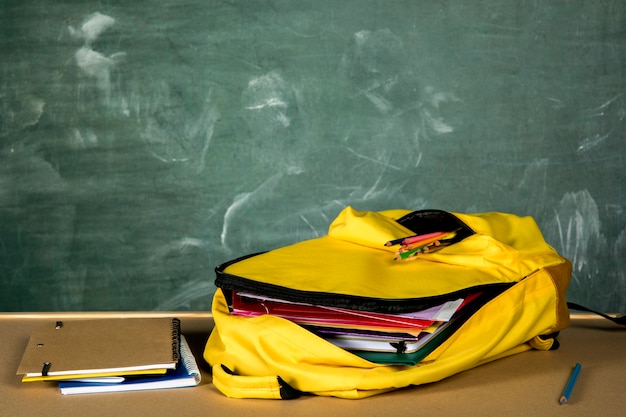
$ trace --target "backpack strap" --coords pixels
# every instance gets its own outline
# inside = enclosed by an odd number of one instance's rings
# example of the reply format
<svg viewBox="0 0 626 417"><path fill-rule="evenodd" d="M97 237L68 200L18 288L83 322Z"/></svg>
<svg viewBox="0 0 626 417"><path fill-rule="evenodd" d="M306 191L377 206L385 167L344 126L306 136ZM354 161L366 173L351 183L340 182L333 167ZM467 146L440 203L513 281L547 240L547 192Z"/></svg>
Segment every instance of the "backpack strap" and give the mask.
<svg viewBox="0 0 626 417"><path fill-rule="evenodd" d="M567 307L571 310L587 311L600 316L613 322L619 325L626 325L626 315L621 314L619 315L613 316L593 310L587 307L571 302L567 302Z"/></svg>
<svg viewBox="0 0 626 417"><path fill-rule="evenodd" d="M215 364L212 368L212 377L214 386L227 396L233 398L285 399L294 399L299 397L302 393L289 385L279 376L246 376L238 375L224 365L220 364Z"/></svg>

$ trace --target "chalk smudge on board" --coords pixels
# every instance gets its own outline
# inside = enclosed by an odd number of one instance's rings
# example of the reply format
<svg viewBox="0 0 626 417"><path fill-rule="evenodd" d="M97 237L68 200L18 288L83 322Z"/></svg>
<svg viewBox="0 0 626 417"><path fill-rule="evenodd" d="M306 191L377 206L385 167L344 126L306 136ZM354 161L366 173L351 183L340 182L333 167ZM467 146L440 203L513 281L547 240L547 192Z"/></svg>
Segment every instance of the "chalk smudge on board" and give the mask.
<svg viewBox="0 0 626 417"><path fill-rule="evenodd" d="M97 12L88 16L80 29L75 29L70 26L69 31L75 37L84 41L84 45L76 51L75 56L76 63L86 78L94 81L97 87L104 96L106 105L109 105L112 91L111 78L111 73L114 68L126 55L124 52L117 52L107 56L93 48L93 44L101 35L115 24L115 19L109 16Z"/></svg>
<svg viewBox="0 0 626 417"><path fill-rule="evenodd" d="M585 152L591 149L600 145L604 142L610 137L610 133L603 135L597 134L590 137L585 137L580 144L577 149L578 152Z"/></svg>
<svg viewBox="0 0 626 417"><path fill-rule="evenodd" d="M224 247L228 249L229 228L233 223L237 224L237 219L242 216L246 216L250 206L272 195L278 184L283 177L292 174L279 172L264 180L260 185L250 192L241 193L235 196L232 203L225 211L222 230L220 236L221 242ZM295 168L292 173L297 174L301 172Z"/></svg>
<svg viewBox="0 0 626 417"><path fill-rule="evenodd" d="M86 45L90 45L97 40L100 35L115 24L116 20L109 16L97 12L88 16L85 21L78 30L71 26L69 28L70 33L77 38L84 40Z"/></svg>
<svg viewBox="0 0 626 417"><path fill-rule="evenodd" d="M372 157L367 155L364 155L349 147L346 147L347 150L358 158L363 159L372 163L378 165L391 169L398 171L402 171L402 168L398 166L391 163L391 158L388 151L384 150L380 151L376 157Z"/></svg>
<svg viewBox="0 0 626 417"><path fill-rule="evenodd" d="M181 289L175 294L159 304L158 306L154 308L154 311L174 311L184 309L188 310L193 308L192 306L192 302L204 302L212 298L215 289L212 285L211 281L206 279L198 279L200 280L185 283Z"/></svg>
<svg viewBox="0 0 626 417"><path fill-rule="evenodd" d="M433 116L428 110L424 109L421 113L425 121L430 128L436 133L441 134L450 133L454 131L453 127L443 121L441 118Z"/></svg>
<svg viewBox="0 0 626 417"><path fill-rule="evenodd" d="M209 88L200 105L190 109L184 101L184 97L174 94L177 86L163 82L155 86L152 91L152 100L145 100L137 112L142 120L143 128L140 134L141 138L149 147L150 154L161 162L168 164L184 164L199 174L206 168L206 160L209 153L216 125L221 115L213 97L213 87Z"/></svg>
<svg viewBox="0 0 626 417"><path fill-rule="evenodd" d="M2 111L0 114L0 137L3 137L31 126L35 126L39 121L44 112L45 105L45 101L31 93L21 94L20 89L5 84L0 92L0 108Z"/></svg>
<svg viewBox="0 0 626 417"><path fill-rule="evenodd" d="M594 108L589 110L586 112L588 116L604 116L611 105L622 97L622 93L616 95L602 104ZM623 109L618 113L622 114L623 119Z"/></svg>
<svg viewBox="0 0 626 417"><path fill-rule="evenodd" d="M553 229L558 230L559 238L559 245L555 245L556 250L572 262L572 280L568 293L568 299L591 307L601 311L614 311L609 309L611 305L622 305L626 300L626 272L624 257L626 245L626 229L620 230L615 241L609 242L601 232L601 223L597 204L587 190L566 193L555 210L555 223L545 231ZM607 262L614 263L613 272L605 266Z"/></svg>
<svg viewBox="0 0 626 417"><path fill-rule="evenodd" d="M250 80L247 87L243 93L244 109L251 111L266 111L265 120L261 121L269 125L270 130L274 124L284 128L291 125L291 120L287 113L289 106L290 87L280 75L276 72L269 73ZM252 115L252 118L256 119L258 118Z"/></svg>
<svg viewBox="0 0 626 417"><path fill-rule="evenodd" d="M247 201L251 198L252 192L247 192L236 195L233 202L227 209L224 215L223 227L220 235L221 243L224 247L228 247L226 243L228 235L228 229L231 222L236 213L240 207L245 205Z"/></svg>
<svg viewBox="0 0 626 417"><path fill-rule="evenodd" d="M626 109L624 106L623 93L619 93L595 108L592 108L582 113L582 117L587 120L586 127L594 132L587 135L582 139L577 149L577 152L586 152L603 144L609 140L616 132L617 128L611 123L620 123L626 116Z"/></svg>
<svg viewBox="0 0 626 417"><path fill-rule="evenodd" d="M589 259L593 259L594 254L602 249L606 245L603 237L600 232L601 227L598 206L587 189L576 192L569 192L564 195L561 201L554 211L556 226L558 232L559 252L571 261L574 273L573 280L579 280L581 275L588 275L594 267L589 263Z"/></svg>

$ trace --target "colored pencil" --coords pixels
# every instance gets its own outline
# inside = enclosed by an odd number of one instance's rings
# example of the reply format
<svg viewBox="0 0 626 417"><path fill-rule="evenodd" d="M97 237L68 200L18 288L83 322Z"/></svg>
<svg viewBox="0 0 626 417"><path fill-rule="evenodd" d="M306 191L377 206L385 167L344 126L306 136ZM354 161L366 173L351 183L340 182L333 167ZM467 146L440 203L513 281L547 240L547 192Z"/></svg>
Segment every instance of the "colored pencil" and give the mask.
<svg viewBox="0 0 626 417"><path fill-rule="evenodd" d="M425 241L432 241L445 235L450 232L436 232L432 233L418 235L414 235L391 240L385 243L385 246L406 245L418 242Z"/></svg>
<svg viewBox="0 0 626 417"><path fill-rule="evenodd" d="M432 233L427 233L429 234L411 236L404 239L402 242L403 245L407 245L419 243L424 242L431 242L436 240L446 235L449 232L436 232Z"/></svg>
<svg viewBox="0 0 626 417"><path fill-rule="evenodd" d="M581 364L577 363L574 368L571 375L569 380L561 397L560 398L560 404L566 404L569 402L569 398L574 387L581 369Z"/></svg>

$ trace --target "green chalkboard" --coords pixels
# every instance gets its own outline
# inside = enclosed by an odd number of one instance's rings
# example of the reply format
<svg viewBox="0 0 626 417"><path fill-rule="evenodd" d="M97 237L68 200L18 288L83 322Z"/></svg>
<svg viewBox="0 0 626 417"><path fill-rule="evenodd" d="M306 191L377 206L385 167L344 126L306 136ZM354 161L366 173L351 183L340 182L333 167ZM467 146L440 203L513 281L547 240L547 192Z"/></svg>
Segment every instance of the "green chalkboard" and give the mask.
<svg viewBox="0 0 626 417"><path fill-rule="evenodd" d="M434 208L462 212L502 211L534 216L549 242L574 263L569 299L608 311L626 310L626 2L566 0L539 2L497 1L289 0L62 0L1 0L0 11L0 311L209 310L213 291L214 267L227 260L325 234L329 223L347 204L359 210Z"/></svg>

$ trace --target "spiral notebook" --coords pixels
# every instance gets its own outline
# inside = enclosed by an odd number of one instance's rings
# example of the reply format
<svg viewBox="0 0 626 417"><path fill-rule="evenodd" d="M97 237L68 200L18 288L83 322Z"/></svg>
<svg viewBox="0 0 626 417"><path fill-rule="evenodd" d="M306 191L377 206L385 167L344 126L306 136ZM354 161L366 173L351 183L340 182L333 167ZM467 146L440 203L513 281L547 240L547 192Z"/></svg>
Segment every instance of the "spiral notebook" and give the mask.
<svg viewBox="0 0 626 417"><path fill-rule="evenodd" d="M149 390L191 387L199 384L201 380L201 374L194 356L183 335L181 335L180 353L181 359L181 364L174 370L169 370L163 375L155 375L129 376L117 378L89 378L78 380L67 380L59 381L59 387L62 394L65 395L95 393Z"/></svg>
<svg viewBox="0 0 626 417"><path fill-rule="evenodd" d="M17 375L23 375L22 381L27 382L47 380L59 380L86 377L148 374L163 374L171 369L176 369L180 355L180 321L175 318L116 318L111 319L77 320L53 321L34 329L17 370Z"/></svg>

